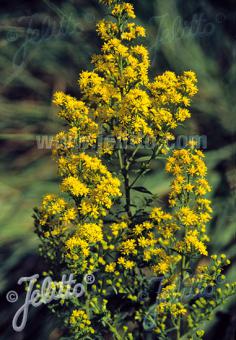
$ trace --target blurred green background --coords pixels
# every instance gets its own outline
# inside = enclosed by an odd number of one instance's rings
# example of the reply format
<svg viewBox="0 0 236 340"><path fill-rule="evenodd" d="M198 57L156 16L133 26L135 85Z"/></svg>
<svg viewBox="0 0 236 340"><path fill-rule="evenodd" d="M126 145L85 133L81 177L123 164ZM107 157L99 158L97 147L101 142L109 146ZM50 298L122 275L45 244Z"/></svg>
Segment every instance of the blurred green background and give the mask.
<svg viewBox="0 0 236 340"><path fill-rule="evenodd" d="M16 310L23 302L22 288L16 284L19 278L42 272L44 266L37 254L37 240L33 232L32 208L37 205L44 194L57 191L58 180L55 166L50 157L50 149L40 148L41 136L51 136L61 128L61 122L56 118L55 109L51 104L52 93L56 90L62 90L78 97L79 92L76 84L80 70L91 69L90 56L99 50L100 42L95 32L95 24L104 14L104 9L99 6L96 0L24 1L11 1L1 0L0 42L1 46L0 59L1 76L0 81L0 161L0 226L1 230L0 249L1 268L0 275L0 303L1 307L0 324L0 339L57 339L60 335L56 322L46 308L39 308L31 311L28 323L24 331L18 334L11 329L11 321ZM148 36L146 43L151 53L152 75L168 69L178 73L190 69L197 73L199 80L199 92L192 105L192 118L177 134L207 136L206 158L209 169L209 180L213 188L212 195L214 210L214 218L209 228L211 239L211 252L225 252L232 260L232 264L227 271L230 280L236 279L235 267L236 259L236 170L235 166L236 144L235 132L236 82L236 5L234 0L201 0L197 1L171 0L138 0L134 2L139 22L147 28ZM236 303L234 298L223 307L209 327L206 339L234 339L236 320ZM165 195L168 190L168 179L154 170L146 183L160 195ZM18 304L11 304L6 301L5 294L11 289L16 290L20 297Z"/></svg>

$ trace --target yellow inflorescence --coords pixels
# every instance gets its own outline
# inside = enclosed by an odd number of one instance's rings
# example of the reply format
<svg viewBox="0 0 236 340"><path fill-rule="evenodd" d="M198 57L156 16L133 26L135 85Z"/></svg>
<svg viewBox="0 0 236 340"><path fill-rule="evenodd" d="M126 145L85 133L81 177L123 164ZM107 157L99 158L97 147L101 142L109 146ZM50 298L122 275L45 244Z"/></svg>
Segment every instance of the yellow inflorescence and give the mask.
<svg viewBox="0 0 236 340"><path fill-rule="evenodd" d="M42 253L54 265L59 264L66 272L70 271L81 276L95 272L99 281L86 290L86 307L77 299L72 311L66 318L75 339L88 338L96 331L91 326L90 317L98 325L97 329L102 329L102 336L111 333L117 338L131 338L130 333L119 335L114 325L123 322L115 312L114 320L107 304L110 294L121 294L125 306L126 300L137 302L136 321L143 325L147 311L147 303L138 300L140 291L147 283L150 276L163 277L163 289L160 293L156 311L158 316L154 330L162 338L167 338L166 327L173 319L173 330L181 331L180 318L188 318L189 325L193 324L192 310L182 297L181 290L185 283L192 286L197 295L200 291L199 283L209 286L215 286L217 278L221 274L222 266L230 264L224 256L211 258L213 264L198 267L193 278L188 274L191 259L197 256L208 256L207 244L209 239L206 233L207 224L211 219L212 210L210 200L205 197L212 190L206 178L207 170L203 153L196 148L195 142L191 141L186 149L174 150L166 163L166 172L172 176L167 209L154 205L155 200L138 210L132 196L132 190L140 191L146 194L152 194L144 187L134 187L137 180L148 171L152 160L157 158L157 154L169 152L168 142L174 139L173 130L191 116L189 108L193 96L197 93L197 80L194 71L187 71L180 75L167 71L151 80L149 76L150 60L148 49L135 39L146 37L145 29L130 20L135 18L134 5L118 0L101 0L100 2L110 7L110 19L102 20L97 24L97 32L103 41L100 54L92 56L93 70L80 72L78 83L82 98L78 99L56 91L53 101L59 108L58 116L67 122L69 130L58 132L53 141L53 155L56 160L61 181L61 195L46 195L36 213L36 229L42 241ZM153 157L147 162L136 163L137 150L144 139L154 142ZM104 140L98 149L94 150L101 133L103 137L110 137L122 146L121 150ZM120 169L113 174L105 164L106 159L109 166L114 159L119 161ZM132 168L138 172L140 167L142 172L133 182L129 172ZM136 147L131 157L124 146L125 142ZM198 300L199 307L205 305L204 300ZM124 326L123 329L126 333L128 328ZM118 176L124 180L122 184Z"/></svg>
<svg viewBox="0 0 236 340"><path fill-rule="evenodd" d="M95 331L91 326L91 322L88 317L88 316L85 311L81 310L73 310L73 311L70 317L69 322L70 325L73 329L76 335L76 339L78 339L82 337L82 336L86 336L91 335L95 333Z"/></svg>

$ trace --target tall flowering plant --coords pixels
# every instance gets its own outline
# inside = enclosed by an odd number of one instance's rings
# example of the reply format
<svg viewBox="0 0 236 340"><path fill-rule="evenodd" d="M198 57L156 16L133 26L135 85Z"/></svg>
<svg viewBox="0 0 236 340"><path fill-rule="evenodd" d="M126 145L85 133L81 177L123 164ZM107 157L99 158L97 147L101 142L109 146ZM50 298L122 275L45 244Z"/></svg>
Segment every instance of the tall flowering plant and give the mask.
<svg viewBox="0 0 236 340"><path fill-rule="evenodd" d="M173 151L167 158L165 170L173 176L167 206L156 206L155 197L144 187L139 185L139 180L148 173L153 161L171 152L168 147L169 141L174 140L173 130L190 116L190 99L197 93L196 76L191 70L178 76L173 72L168 71L150 80L148 75L150 63L147 49L138 41L146 35L145 29L134 22L135 16L133 5L117 0L103 0L109 11L108 19L100 21L97 26L97 31L103 42L100 54L92 57L93 71L82 71L78 80L81 96L77 99L61 92L56 92L53 101L59 108L58 115L67 123L67 128L54 137L53 152L61 179L59 195L49 194L44 197L40 207L35 210L35 230L40 239L40 252L48 263L49 271L57 285L62 274L71 273L82 279L85 274L94 274L96 281L88 287L81 298L60 299L52 308L64 322L66 337L76 339L141 339L148 334L154 339L188 339L201 338L204 333L201 325L224 300L235 292L235 284L224 283L223 268L230 263L224 254L209 256L206 229L212 213L211 203L205 196L211 190L206 178L207 169L204 160L204 155L191 141L187 148ZM141 158L139 152L145 139L149 144L149 153ZM133 200L133 191L139 192L140 202ZM96 143L102 135L102 143ZM143 196L146 202L143 206Z"/></svg>

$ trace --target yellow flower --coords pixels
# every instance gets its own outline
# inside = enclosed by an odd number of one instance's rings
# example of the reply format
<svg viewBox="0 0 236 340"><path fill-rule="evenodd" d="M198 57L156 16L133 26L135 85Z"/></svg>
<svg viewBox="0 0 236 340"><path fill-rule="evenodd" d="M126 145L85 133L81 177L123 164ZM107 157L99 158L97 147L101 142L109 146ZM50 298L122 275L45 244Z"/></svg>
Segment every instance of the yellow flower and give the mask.
<svg viewBox="0 0 236 340"><path fill-rule="evenodd" d="M61 218L61 220L65 223L69 223L67 222L74 221L76 219L77 215L75 208L70 208L66 210Z"/></svg>
<svg viewBox="0 0 236 340"><path fill-rule="evenodd" d="M93 243L100 242L103 240L103 233L101 225L100 225L93 223L86 223L82 224L81 223L78 227L77 225L77 231L76 231L79 237L85 239L89 244Z"/></svg>
<svg viewBox="0 0 236 340"><path fill-rule="evenodd" d="M67 191L71 193L73 195L78 197L79 196L84 196L88 194L89 190L78 178L71 176L69 176L63 180L62 185L61 184L62 191Z"/></svg>
<svg viewBox="0 0 236 340"><path fill-rule="evenodd" d="M113 223L110 227L112 231L112 234L116 237L121 233L122 233L123 230L127 229L128 226L126 222L122 222L118 223Z"/></svg>
<svg viewBox="0 0 236 340"><path fill-rule="evenodd" d="M83 256L87 257L89 255L89 251L88 244L84 239L83 241L80 237L76 236L74 236L70 238L66 241L66 245L65 243L67 249L72 251L73 253L74 248L80 248L82 252ZM68 256L70 256L69 253Z"/></svg>
<svg viewBox="0 0 236 340"><path fill-rule="evenodd" d="M90 328L91 322L88 317L88 316L85 311L76 309L75 311L74 309L69 319L69 323L73 329L74 329L77 334L80 332L82 332L82 334L94 334L95 332L93 328L91 326Z"/></svg>
<svg viewBox="0 0 236 340"><path fill-rule="evenodd" d="M130 270L134 268L135 264L135 262L133 261L128 260L124 263L124 267L126 270Z"/></svg>
<svg viewBox="0 0 236 340"><path fill-rule="evenodd" d="M199 240L198 236L198 232L195 230L193 231L189 231L185 237L185 240L188 252L189 251L191 251L192 247L196 250L201 254L207 256L208 254L206 247L203 242Z"/></svg>
<svg viewBox="0 0 236 340"><path fill-rule="evenodd" d="M116 263L114 262L112 263L111 263L105 266L105 271L109 273L114 273L116 267Z"/></svg>
<svg viewBox="0 0 236 340"><path fill-rule="evenodd" d="M134 18L136 17L134 13L134 9L132 4L126 3L122 3L124 4L119 4L115 5L112 11L112 15L116 17L121 16L119 15L124 15L130 18Z"/></svg>
<svg viewBox="0 0 236 340"><path fill-rule="evenodd" d="M136 249L136 241L134 239L130 239L121 243L121 253L125 255L134 254L137 252Z"/></svg>
<svg viewBox="0 0 236 340"><path fill-rule="evenodd" d="M186 226L192 226L196 224L198 220L198 218L194 211L192 210L188 207L183 207L179 209L178 213L178 217L181 223Z"/></svg>

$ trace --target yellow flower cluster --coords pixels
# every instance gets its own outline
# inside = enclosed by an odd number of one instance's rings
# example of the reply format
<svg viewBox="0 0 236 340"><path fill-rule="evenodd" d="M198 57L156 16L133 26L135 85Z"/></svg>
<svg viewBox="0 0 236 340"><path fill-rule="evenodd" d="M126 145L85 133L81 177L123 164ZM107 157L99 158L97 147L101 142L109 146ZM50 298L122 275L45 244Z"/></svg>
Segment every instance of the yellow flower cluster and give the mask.
<svg viewBox="0 0 236 340"><path fill-rule="evenodd" d="M124 222L117 223L113 223L110 227L113 235L116 237L121 233L122 235L122 232L128 228L128 224L127 223L123 221Z"/></svg>
<svg viewBox="0 0 236 340"><path fill-rule="evenodd" d="M81 252L84 257L88 257L89 253L88 243L84 240L77 236L73 236L66 241L66 248L72 252L73 252L73 258L74 260L78 260L80 258L81 254ZM68 257L71 257L71 254L67 254ZM75 251L76 248L77 254Z"/></svg>
<svg viewBox="0 0 236 340"><path fill-rule="evenodd" d="M78 214L75 208L67 203L63 198L58 197L55 195L49 194L43 198L41 206L39 210L40 214L40 225L45 227L48 235L48 230L45 226L50 227L51 233L58 233L54 230L60 230L72 223L77 219Z"/></svg>
<svg viewBox="0 0 236 340"><path fill-rule="evenodd" d="M199 253L206 256L208 253L204 242L209 241L206 235L206 223L210 221L212 209L210 205L210 201L203 197L211 190L205 177L207 168L203 160L204 155L201 151L194 148L194 143L190 143L190 149L175 150L167 162L166 167L167 172L172 173L174 177L171 186L171 191L169 197L169 202L170 206L175 208L174 212L170 215L163 212L160 208L156 208L152 211L151 218L155 220L158 225L157 228L159 233L164 239L168 239L170 243L164 242L181 253ZM178 230L183 230L184 235L183 239L173 243L173 237Z"/></svg>
<svg viewBox="0 0 236 340"><path fill-rule="evenodd" d="M135 266L135 262L130 260L127 260L127 259L123 257L119 257L117 263L122 266L124 266L122 267L126 270L130 270L134 268Z"/></svg>
<svg viewBox="0 0 236 340"><path fill-rule="evenodd" d="M153 138L162 137L163 143L166 139L171 140L174 136L168 131L190 117L189 106L191 97L197 94L196 77L193 71L184 72L182 76L177 76L172 72L166 72L162 75L156 77L153 82L149 81L148 72L150 64L148 50L142 45L132 43L137 37L145 37L145 29L128 20L135 17L132 4L126 3L108 2L114 5L112 9L112 16L116 18L115 22L107 20L100 21L97 26L98 33L104 41L101 54L93 57L94 68L92 72L85 71L80 74L79 81L80 89L83 95L82 99L89 108L91 115L102 127L106 126L109 133L121 140L129 140L136 145L145 137ZM123 24L119 25L122 20Z"/></svg>
<svg viewBox="0 0 236 340"><path fill-rule="evenodd" d="M206 244L209 240L206 234L206 224L211 218L211 210L210 201L203 197L210 189L209 185L205 178L206 170L202 152L192 147L188 149L182 150L175 150L172 156L168 159L166 167L168 172L171 172L175 176L172 182L169 203L174 209L173 213L165 212L161 207L153 208L150 214L150 219L140 224L135 224L130 234L126 223L119 224L113 224L111 228L114 236L121 239L120 244L117 248L121 256L118 258L117 263L124 266L127 261L135 262L141 255L142 261L152 264L152 269L156 274L163 275L167 275L173 267L181 261L181 254L198 254L206 256L208 255ZM194 171L189 172L188 169L194 169Z"/></svg>
<svg viewBox="0 0 236 340"><path fill-rule="evenodd" d="M83 273L86 269L93 272L98 264L98 255L96 252L103 243L103 224L87 223L76 225L76 229L72 236L68 238L65 242L65 254L68 265L74 272L79 273Z"/></svg>
<svg viewBox="0 0 236 340"><path fill-rule="evenodd" d="M186 248L187 252L198 252L203 255L207 256L208 254L208 250L207 252L206 247L202 241L199 241L199 234L197 230L191 230L186 233L185 239L184 241L186 245Z"/></svg>
<svg viewBox="0 0 236 340"><path fill-rule="evenodd" d="M113 22L102 19L97 25L97 31L100 37L105 41L107 41L111 39L114 35L114 34L118 34L119 29L117 24Z"/></svg>
<svg viewBox="0 0 236 340"><path fill-rule="evenodd" d="M187 309L183 303L179 301L179 299L181 295L178 291L175 283L172 283L163 288L158 297L158 303L156 307L156 311L158 316L158 321L157 326L155 329L155 333L160 334L165 334L166 328L166 321L168 316L170 316L172 320L178 320L179 316L181 318L187 314Z"/></svg>
<svg viewBox="0 0 236 340"><path fill-rule="evenodd" d="M102 226L94 223L85 223L83 224L78 226L77 228L77 232L80 237L85 239L88 243L92 244L94 243L101 242L103 239L103 235Z"/></svg>
<svg viewBox="0 0 236 340"><path fill-rule="evenodd" d="M136 25L133 23L129 23L127 26L127 31L122 33L121 35L121 39L130 41L139 37L145 37L146 35L145 29L141 26Z"/></svg>
<svg viewBox="0 0 236 340"><path fill-rule="evenodd" d="M133 18L133 20L136 16L134 12L134 9L132 4L128 3L121 3L123 4L118 4L113 7L112 14L115 18L116 17L124 16L128 18Z"/></svg>
<svg viewBox="0 0 236 340"><path fill-rule="evenodd" d="M91 326L91 321L90 321L88 316L85 311L76 309L75 311L74 309L69 319L69 323L72 328L74 332L74 338L76 339L80 339L87 336L91 335L95 333L95 331Z"/></svg>
<svg viewBox="0 0 236 340"><path fill-rule="evenodd" d="M61 189L71 194L72 196L77 198L77 207L80 213L84 216L88 215L89 216L96 219L101 215L105 215L107 210L111 208L112 204L112 199L121 195L119 188L120 186L120 181L111 174L98 158L90 156L84 153L80 153L79 155L73 155L66 158L59 158L59 171L66 177L63 179Z"/></svg>
<svg viewBox="0 0 236 340"><path fill-rule="evenodd" d="M81 143L87 143L90 145L94 144L98 135L98 126L96 122L89 117L89 109L84 102L65 94L62 92L56 92L54 95L53 103L60 107L61 109L58 113L59 116L67 121L71 127L67 133L61 131L54 139L54 154L60 153L64 150L65 154L67 152L67 148L72 148L77 146Z"/></svg>
<svg viewBox="0 0 236 340"><path fill-rule="evenodd" d="M187 252L193 249L204 255L207 255L206 247L203 242L208 241L208 238L205 233L206 231L206 223L210 221L212 209L209 200L203 197L210 191L210 186L205 178L207 170L206 166L203 160L204 156L202 152L194 148L194 145L191 145L190 149L176 150L173 152L173 156L169 157L166 167L167 171L173 174L174 178L171 187L172 189L169 198L170 206L175 207L175 211L176 223L185 228L186 228L185 240L178 243L177 248L182 251L186 250Z"/></svg>
<svg viewBox="0 0 236 340"><path fill-rule="evenodd" d="M130 239L121 243L121 249L122 247L121 253L124 255L137 254L136 245L136 241L134 239Z"/></svg>
<svg viewBox="0 0 236 340"><path fill-rule="evenodd" d="M77 197L80 196L85 196L88 194L89 190L86 186L86 185L81 182L78 178L71 176L69 176L64 179L61 186L62 191L67 191L72 194L72 195Z"/></svg>
<svg viewBox="0 0 236 340"><path fill-rule="evenodd" d="M66 207L66 203L64 199L60 198L57 198L56 195L49 194L44 197L42 203L42 208L45 210L47 210L48 215L55 215L62 212L65 208Z"/></svg>

